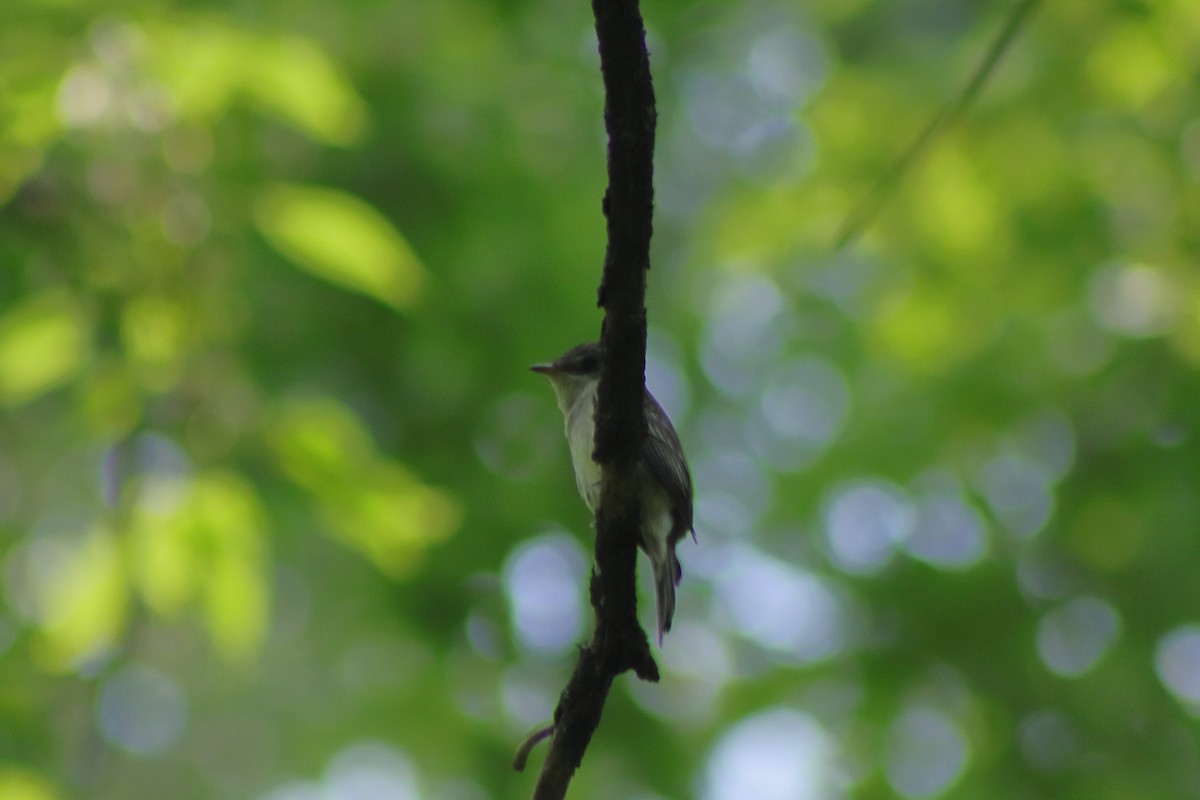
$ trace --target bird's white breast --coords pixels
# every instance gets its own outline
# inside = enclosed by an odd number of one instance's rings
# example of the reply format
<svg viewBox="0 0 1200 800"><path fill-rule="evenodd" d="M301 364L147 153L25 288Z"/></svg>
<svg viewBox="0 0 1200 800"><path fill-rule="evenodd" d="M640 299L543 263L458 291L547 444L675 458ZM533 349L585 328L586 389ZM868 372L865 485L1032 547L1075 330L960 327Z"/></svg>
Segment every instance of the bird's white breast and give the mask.
<svg viewBox="0 0 1200 800"><path fill-rule="evenodd" d="M564 408L565 428L578 491L593 514L599 506L601 490L601 469L593 459L595 424L594 420L598 382L593 382L583 388L570 405ZM643 544L652 561L657 563L665 559L667 538L672 525L670 500L644 462L638 465L638 479L643 491L642 502L642 524Z"/></svg>
<svg viewBox="0 0 1200 800"><path fill-rule="evenodd" d="M599 505L601 474L600 468L592 458L594 450L594 420L596 396L598 383L594 382L584 388L565 411L565 429L578 490L590 510L594 513Z"/></svg>

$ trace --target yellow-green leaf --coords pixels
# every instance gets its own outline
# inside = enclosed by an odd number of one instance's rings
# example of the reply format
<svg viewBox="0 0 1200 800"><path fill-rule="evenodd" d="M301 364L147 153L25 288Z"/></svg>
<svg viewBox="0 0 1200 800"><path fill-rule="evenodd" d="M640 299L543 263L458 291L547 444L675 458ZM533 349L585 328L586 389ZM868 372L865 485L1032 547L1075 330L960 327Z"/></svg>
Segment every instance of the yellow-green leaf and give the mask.
<svg viewBox="0 0 1200 800"><path fill-rule="evenodd" d="M1089 70L1098 88L1132 107L1142 106L1157 97L1172 80L1186 74L1187 67L1168 52L1154 27L1147 25L1126 24L1118 27L1112 34L1096 46L1089 61Z"/></svg>
<svg viewBox="0 0 1200 800"><path fill-rule="evenodd" d="M49 670L69 668L113 646L124 624L128 601L125 571L115 539L109 531L98 528L89 533L42 587L41 605L42 615L36 651Z"/></svg>
<svg viewBox="0 0 1200 800"><path fill-rule="evenodd" d="M460 506L449 493L423 484L400 465L381 460L358 477L352 490L329 497L324 508L327 519L341 538L368 556L380 570L397 578L409 571L426 548L450 536L461 525L462 513Z"/></svg>
<svg viewBox="0 0 1200 800"><path fill-rule="evenodd" d="M268 594L262 570L244 560L233 558L220 558L210 569L206 579L203 610L207 630L218 650L229 660L243 660L255 653L265 634L267 626Z"/></svg>
<svg viewBox="0 0 1200 800"><path fill-rule="evenodd" d="M164 512L149 504L139 507L131 528L130 567L135 582L148 608L163 617L173 617L189 604L197 604L216 649L229 660L240 660L253 655L265 635L269 595L265 573L266 514L252 485L234 473L207 471L179 484L180 500Z"/></svg>
<svg viewBox="0 0 1200 800"><path fill-rule="evenodd" d="M365 105L347 78L323 50L310 40L294 36L255 42L254 68L245 75L244 84L247 91L261 103L284 116L303 129L313 138L330 144L345 145L352 143L362 131L365 118Z"/></svg>
<svg viewBox="0 0 1200 800"><path fill-rule="evenodd" d="M121 336L131 363L137 366L140 378L155 390L166 390L178 380L187 332L186 320L178 305L160 297L142 296L130 300L123 311L120 324Z"/></svg>
<svg viewBox="0 0 1200 800"><path fill-rule="evenodd" d="M316 398L292 401L281 409L267 435L283 471L311 493L329 529L348 545L367 556L381 571L396 577L410 570L427 547L452 535L462 522L462 509L453 494L427 485L401 464L379 456L365 426L345 407L330 399Z"/></svg>
<svg viewBox="0 0 1200 800"><path fill-rule="evenodd" d="M361 199L347 193L327 188L295 185L279 185L265 192L257 203L256 220L260 231L278 251L301 268L316 276L347 289L373 297L397 309L409 308L419 299L425 282L425 269L403 236L381 213Z"/></svg>
<svg viewBox="0 0 1200 800"><path fill-rule="evenodd" d="M16 765L2 765L0 769L0 798L7 800L57 800L61 795L47 778L25 767Z"/></svg>
<svg viewBox="0 0 1200 800"><path fill-rule="evenodd" d="M986 313L978 307L968 310L955 305L944 292L926 288L900 292L887 299L876 313L873 323L878 340L889 356L916 372L930 374L941 372L976 352L986 341L991 329Z"/></svg>
<svg viewBox="0 0 1200 800"><path fill-rule="evenodd" d="M87 331L77 309L64 295L48 294L31 299L0 317L0 401L10 405L23 403L65 383L75 376L83 364L87 349Z"/></svg>
<svg viewBox="0 0 1200 800"><path fill-rule="evenodd" d="M246 34L217 19L195 20L189 25L164 24L148 26L146 40L151 46L150 70L169 92L175 109L185 119L206 122L224 112L239 86L244 62L250 51L246 42Z"/></svg>
<svg viewBox="0 0 1200 800"><path fill-rule="evenodd" d="M374 447L367 432L353 414L334 401L321 398L291 400L279 410L268 432L271 444L282 468L291 478L304 487L315 491L357 471L374 456Z"/></svg>
<svg viewBox="0 0 1200 800"><path fill-rule="evenodd" d="M339 65L313 40L293 35L285 37L258 34L239 28L216 16L181 25L152 25L146 39L153 43L150 67L169 92L180 115L199 122L219 116L233 100L245 96L296 126L313 139L332 145L348 145L362 133L366 117L366 105Z"/></svg>
<svg viewBox="0 0 1200 800"><path fill-rule="evenodd" d="M131 575L149 609L165 618L175 617L193 596L202 570L190 536L189 525L185 515L175 511L168 515L148 513L140 509L131 526L130 569Z"/></svg>

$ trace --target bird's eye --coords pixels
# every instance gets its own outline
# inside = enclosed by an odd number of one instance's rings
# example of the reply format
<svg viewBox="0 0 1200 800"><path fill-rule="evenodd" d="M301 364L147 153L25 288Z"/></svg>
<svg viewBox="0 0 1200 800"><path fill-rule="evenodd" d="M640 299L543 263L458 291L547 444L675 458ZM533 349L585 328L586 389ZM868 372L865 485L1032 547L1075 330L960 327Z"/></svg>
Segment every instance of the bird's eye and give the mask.
<svg viewBox="0 0 1200 800"><path fill-rule="evenodd" d="M593 373L598 371L600 366L599 359L594 356L587 356L580 361L580 370L585 373Z"/></svg>

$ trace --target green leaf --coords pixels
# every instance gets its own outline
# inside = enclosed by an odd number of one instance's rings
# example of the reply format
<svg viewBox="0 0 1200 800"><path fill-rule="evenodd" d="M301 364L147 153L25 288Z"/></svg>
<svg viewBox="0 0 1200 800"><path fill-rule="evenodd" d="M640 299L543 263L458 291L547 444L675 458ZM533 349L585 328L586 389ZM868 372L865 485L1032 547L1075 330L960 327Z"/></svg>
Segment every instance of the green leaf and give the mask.
<svg viewBox="0 0 1200 800"><path fill-rule="evenodd" d="M330 144L347 146L356 140L364 127L365 106L348 79L320 47L310 40L295 36L253 42L254 52L253 69L245 74L244 85L247 92L259 102L290 120L315 139Z"/></svg>
<svg viewBox="0 0 1200 800"><path fill-rule="evenodd" d="M266 632L268 620L268 592L262 569L257 565L235 558L224 557L216 560L207 577L203 608L205 624L216 647L228 661L244 660L257 652Z"/></svg>
<svg viewBox="0 0 1200 800"><path fill-rule="evenodd" d="M334 401L322 398L291 399L274 415L275 421L269 430L269 437L284 472L303 487L313 491L359 469L373 458L373 445L367 432L350 412Z"/></svg>
<svg viewBox="0 0 1200 800"><path fill-rule="evenodd" d="M418 556L427 547L452 535L462 523L462 510L452 495L442 490L424 485L406 469L396 463L380 460L357 476L349 491L330 493L326 496L323 511L328 523L343 540L369 557L381 571L394 577L403 576L415 566Z"/></svg>
<svg viewBox="0 0 1200 800"><path fill-rule="evenodd" d="M55 800L61 796L48 779L24 766L14 765L0 766L0 796L8 800Z"/></svg>
<svg viewBox="0 0 1200 800"><path fill-rule="evenodd" d="M236 473L212 470L189 480L155 480L142 487L143 494L177 495L172 502L141 502L132 520L129 571L148 609L168 620L178 615L188 603L197 602L214 645L228 661L242 660L256 653L266 633L269 599L266 577L265 514L255 488Z"/></svg>
<svg viewBox="0 0 1200 800"><path fill-rule="evenodd" d="M66 296L54 293L33 297L0 318L0 401L8 405L19 405L71 380L82 367L88 349L86 329L78 311Z"/></svg>
<svg viewBox="0 0 1200 800"><path fill-rule="evenodd" d="M310 137L326 144L346 146L360 137L366 118L366 105L338 64L313 40L298 36L262 35L239 29L217 16L188 24L150 26L148 39L155 43L149 66L162 80L180 113L191 120L206 121L218 116L237 97L248 98L303 130Z"/></svg>
<svg viewBox="0 0 1200 800"><path fill-rule="evenodd" d="M379 456L364 426L350 411L333 400L318 398L290 401L273 416L277 420L267 432L282 471L310 492L330 529L347 544L367 556L382 571L395 577L410 571L425 548L452 535L462 523L462 511L458 500L448 492L425 484L403 465Z"/></svg>
<svg viewBox="0 0 1200 800"><path fill-rule="evenodd" d="M128 606L127 578L116 538L106 529L98 527L86 535L40 587L42 615L36 653L49 669L70 668L114 646L124 627Z"/></svg>
<svg viewBox="0 0 1200 800"><path fill-rule="evenodd" d="M420 297L426 278L424 267L400 232L376 209L353 195L333 189L295 185L278 185L265 192L257 204L256 219L260 231L279 252L305 271L344 288L375 298L396 309L410 308Z"/></svg>

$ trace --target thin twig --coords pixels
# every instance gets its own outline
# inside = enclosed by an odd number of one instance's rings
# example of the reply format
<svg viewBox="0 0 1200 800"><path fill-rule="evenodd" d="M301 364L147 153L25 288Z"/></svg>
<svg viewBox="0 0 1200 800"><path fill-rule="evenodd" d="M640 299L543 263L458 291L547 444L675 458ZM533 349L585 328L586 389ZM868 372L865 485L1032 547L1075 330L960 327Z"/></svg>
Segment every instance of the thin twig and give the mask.
<svg viewBox="0 0 1200 800"><path fill-rule="evenodd" d="M529 756L532 751L539 743L552 735L554 731L554 725L550 724L541 727L533 731L522 743L519 747L513 761L513 769L518 772L522 772L526 765Z"/></svg>
<svg viewBox="0 0 1200 800"><path fill-rule="evenodd" d="M835 246L836 251L844 250L853 244L891 196L893 187L919 160L931 143L972 104L1032 12L1043 0L1022 0L1008 16L1004 26L993 41L984 57L959 95L937 113L909 146L892 164L869 194L864 197L847 218L838 235Z"/></svg>

